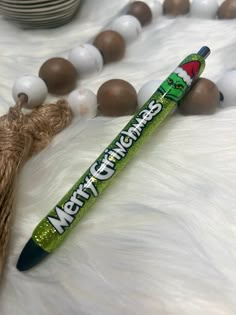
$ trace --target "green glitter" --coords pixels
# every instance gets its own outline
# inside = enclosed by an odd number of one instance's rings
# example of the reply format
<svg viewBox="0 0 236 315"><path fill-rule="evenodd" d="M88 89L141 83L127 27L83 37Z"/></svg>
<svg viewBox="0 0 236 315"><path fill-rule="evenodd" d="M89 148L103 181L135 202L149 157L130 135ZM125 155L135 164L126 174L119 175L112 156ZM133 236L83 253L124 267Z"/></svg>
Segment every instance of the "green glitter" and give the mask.
<svg viewBox="0 0 236 315"><path fill-rule="evenodd" d="M127 164L146 140L163 121L175 110L179 102L187 92L190 87L173 72L163 83L152 96L124 128L121 132L98 158L95 162L97 165L105 165L109 171L114 173L106 180L101 180L91 173L91 166L79 180L75 184L70 190L39 224L34 231L32 237L35 242L44 250L48 252L52 252L60 245L70 232L96 200L100 194L104 191L113 179ZM62 232L60 234L49 218L58 220L58 209L63 213L65 205L69 205L70 200L73 194L82 184L84 188L83 191L87 194L87 198L80 198L81 206L78 212L74 215L69 214L61 228ZM114 154L107 157L107 162L104 164L104 159L109 151L115 152L115 148L117 148L117 142L121 143L121 138L125 144L132 141L132 144L129 149L128 147L124 156L119 155L120 159L116 158ZM193 61L199 61L200 65L199 74L193 79L196 80L205 68L205 59L197 54L192 54L185 59L180 65ZM130 129L137 124L137 118L140 122L139 129L133 137L124 137L124 130L127 134ZM85 184L89 178L98 193L96 197L91 191ZM160 110L158 113L158 105L154 105L152 110L150 104L159 104ZM100 176L104 176L102 170L99 170ZM68 210L75 211L76 207L72 208ZM152 114L156 111L156 115ZM146 111L147 116L144 115ZM114 164L114 166L107 167Z"/></svg>

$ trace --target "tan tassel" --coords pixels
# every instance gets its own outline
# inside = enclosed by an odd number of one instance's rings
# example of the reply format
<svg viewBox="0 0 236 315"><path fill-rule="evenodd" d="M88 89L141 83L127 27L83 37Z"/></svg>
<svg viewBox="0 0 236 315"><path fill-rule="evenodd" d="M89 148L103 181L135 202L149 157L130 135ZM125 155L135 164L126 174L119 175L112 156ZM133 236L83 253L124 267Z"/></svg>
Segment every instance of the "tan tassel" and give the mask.
<svg viewBox="0 0 236 315"><path fill-rule="evenodd" d="M29 114L24 114L21 110L22 106L27 102L27 96L22 94L19 98L15 106L10 108L7 115L0 117L0 272L2 271L10 233L10 224L12 219L14 195L14 183L18 172L20 168L28 158L45 148L56 134L69 125L72 119L72 113L66 101L60 100L55 104L51 104L40 106L35 109Z"/></svg>

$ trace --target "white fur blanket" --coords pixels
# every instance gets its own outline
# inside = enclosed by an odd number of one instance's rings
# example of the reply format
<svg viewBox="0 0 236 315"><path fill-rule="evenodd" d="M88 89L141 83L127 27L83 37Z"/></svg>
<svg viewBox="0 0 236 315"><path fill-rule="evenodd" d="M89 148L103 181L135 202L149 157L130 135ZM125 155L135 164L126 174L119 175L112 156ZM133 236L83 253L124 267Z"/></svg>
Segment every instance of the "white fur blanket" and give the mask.
<svg viewBox="0 0 236 315"><path fill-rule="evenodd" d="M128 121L131 117L111 118L98 118L87 121L74 120L71 126L55 138L47 148L28 162L22 170L17 186L16 214L12 228L10 248L0 292L0 315L7 315L170 315L236 315L236 108L221 109L214 116L184 117L176 113L157 131L114 183L104 194L60 248L40 265L26 273L20 273L15 267L19 253L36 225L70 188ZM101 74L79 82L78 86L85 86L96 92L103 82L112 78L126 79L138 89L147 81L153 79L165 79L185 56L196 51L204 44L213 49L203 76L216 81L226 69L234 67L236 62L236 21L203 20L184 17L173 19L162 17L143 30L139 39L128 47L125 58L120 62L106 66ZM128 0L86 0L81 12L73 22L58 29L33 31L19 29L0 18L0 114L4 114L12 103L11 90L15 78L22 74L36 74L42 62L53 56L67 56L69 50L77 43L86 42L99 32L112 16L126 4Z"/></svg>

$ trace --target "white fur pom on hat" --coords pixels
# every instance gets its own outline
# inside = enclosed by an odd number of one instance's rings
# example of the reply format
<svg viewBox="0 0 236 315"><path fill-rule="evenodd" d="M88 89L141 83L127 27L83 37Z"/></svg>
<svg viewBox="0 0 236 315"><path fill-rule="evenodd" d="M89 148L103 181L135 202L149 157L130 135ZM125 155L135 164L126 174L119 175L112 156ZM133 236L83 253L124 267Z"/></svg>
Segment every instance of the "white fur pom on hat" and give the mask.
<svg viewBox="0 0 236 315"><path fill-rule="evenodd" d="M198 73L199 72L200 64L198 61L191 61L176 68L175 73L179 75L179 77L180 77L185 81L188 86L190 86L193 80Z"/></svg>

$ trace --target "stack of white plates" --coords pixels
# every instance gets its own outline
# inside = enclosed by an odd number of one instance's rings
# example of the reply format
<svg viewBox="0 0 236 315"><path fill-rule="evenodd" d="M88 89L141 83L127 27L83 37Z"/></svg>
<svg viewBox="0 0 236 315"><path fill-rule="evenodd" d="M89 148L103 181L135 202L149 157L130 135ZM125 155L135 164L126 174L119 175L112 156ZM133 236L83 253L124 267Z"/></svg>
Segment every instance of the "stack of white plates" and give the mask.
<svg viewBox="0 0 236 315"><path fill-rule="evenodd" d="M8 19L12 21L25 27L36 28L45 28L56 27L64 24L70 21L76 13L80 4L80 0L0 0L0 13Z"/></svg>

